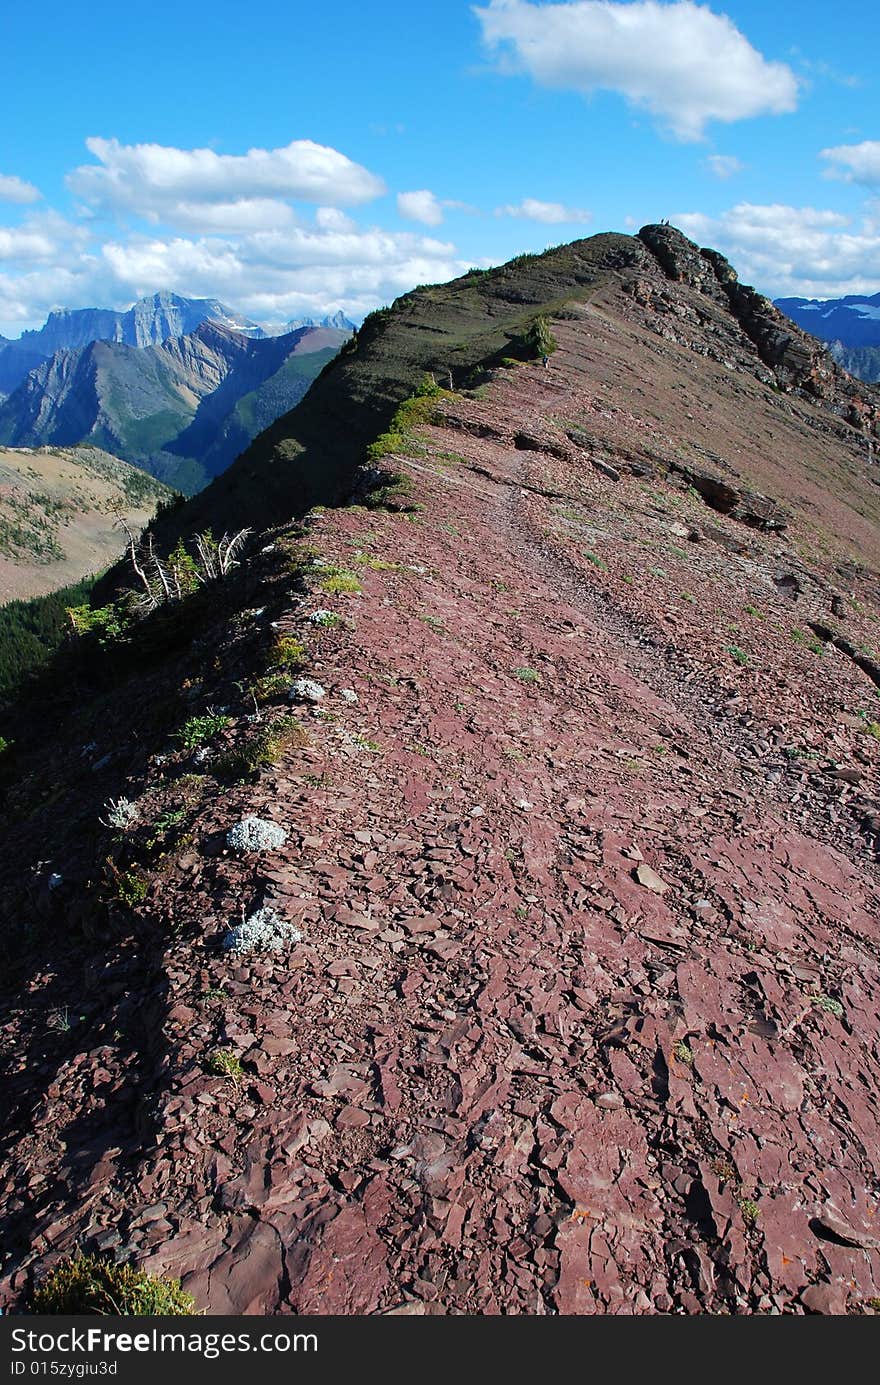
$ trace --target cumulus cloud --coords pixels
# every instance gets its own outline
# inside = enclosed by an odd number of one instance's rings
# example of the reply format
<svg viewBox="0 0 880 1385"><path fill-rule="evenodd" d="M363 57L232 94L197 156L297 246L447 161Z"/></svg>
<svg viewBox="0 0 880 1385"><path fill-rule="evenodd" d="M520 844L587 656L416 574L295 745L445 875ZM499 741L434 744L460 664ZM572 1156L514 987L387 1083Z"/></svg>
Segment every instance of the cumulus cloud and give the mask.
<svg viewBox="0 0 880 1385"><path fill-rule="evenodd" d="M307 140L297 140L280 149L252 149L243 155L224 155L209 149L183 149L153 144L123 145L118 140L91 137L85 143L97 162L78 166L67 178L69 189L91 207L102 210L132 212L156 221L176 222L197 206L211 205L229 207L244 203L266 206L266 199L294 199L332 207L361 205L385 193L383 180L335 149Z"/></svg>
<svg viewBox="0 0 880 1385"><path fill-rule="evenodd" d="M101 250L107 277L119 294L127 287L129 299L150 292L159 284L186 294L220 297L260 321L275 321L306 311L325 311L343 304L351 316L360 315L419 283L447 279L467 268L451 244L415 234L396 234L373 228L330 231L301 227L290 233L263 233L234 242L220 238L130 238L105 244Z"/></svg>
<svg viewBox="0 0 880 1385"><path fill-rule="evenodd" d="M41 199L41 193L34 185L14 175L6 175L0 174L0 201L18 204L31 204Z"/></svg>
<svg viewBox="0 0 880 1385"><path fill-rule="evenodd" d="M498 57L502 72L525 72L541 85L591 94L602 89L620 92L634 105L650 112L683 141L700 139L707 121L729 122L760 115L787 113L797 108L798 80L787 64L768 60L756 50L730 19L690 0L636 0L632 3L616 3L612 0L576 0L572 3L535 4L525 0L491 0L487 7L475 9L487 48Z"/></svg>
<svg viewBox="0 0 880 1385"><path fill-rule="evenodd" d="M712 154L705 160L709 169L717 178L725 180L744 170L744 165L736 156L717 154Z"/></svg>
<svg viewBox="0 0 880 1385"><path fill-rule="evenodd" d="M443 206L432 191L425 189L399 193L396 200L398 212L402 217L431 226L440 225L443 219Z"/></svg>
<svg viewBox="0 0 880 1385"><path fill-rule="evenodd" d="M524 198L518 205L508 204L495 209L495 215L531 220L546 224L567 224L586 223L592 219L592 213L584 209L571 207L555 202L547 202L532 198Z"/></svg>
<svg viewBox="0 0 880 1385"><path fill-rule="evenodd" d="M872 186L880 185L880 141L864 141L858 144L837 146L821 150L821 157L829 162L829 166L825 171L825 176Z"/></svg>
<svg viewBox="0 0 880 1385"><path fill-rule="evenodd" d="M872 294L880 291L880 225L869 214L858 220L834 210L778 204L759 205L741 202L715 218L699 213L679 214L673 222L700 244L721 250L731 261L743 281L755 284L760 290L772 296L836 297L851 293Z"/></svg>
<svg viewBox="0 0 880 1385"><path fill-rule="evenodd" d="M319 314L342 307L354 318L422 282L441 281L463 272L469 265L458 257L453 243L416 232L393 232L360 226L335 208L318 209L312 221L225 234L148 234L128 230L99 241L91 230L46 217L20 227L0 229L0 320L7 335L42 320L49 309L58 305L126 307L136 298L165 287L188 296L217 296L259 321L280 321L306 313Z"/></svg>
<svg viewBox="0 0 880 1385"><path fill-rule="evenodd" d="M44 213L29 215L23 223L17 226L0 226L0 261L28 263L37 262L52 262L63 263L70 254L82 252L89 238L86 230L56 213L49 211Z"/></svg>

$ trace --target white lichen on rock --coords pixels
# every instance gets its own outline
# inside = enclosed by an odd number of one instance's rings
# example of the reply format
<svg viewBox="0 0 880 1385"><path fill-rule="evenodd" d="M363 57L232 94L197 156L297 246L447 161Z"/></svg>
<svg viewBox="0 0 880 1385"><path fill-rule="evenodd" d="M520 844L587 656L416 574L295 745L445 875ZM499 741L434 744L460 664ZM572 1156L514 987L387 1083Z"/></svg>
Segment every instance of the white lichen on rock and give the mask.
<svg viewBox="0 0 880 1385"><path fill-rule="evenodd" d="M340 695L345 702L353 705L359 703L359 697L355 690L348 688L344 688L340 690Z"/></svg>
<svg viewBox="0 0 880 1385"><path fill-rule="evenodd" d="M293 701L306 701L314 703L321 701L325 695L325 689L321 684L312 679L306 678L300 678L295 681L290 688L289 699Z"/></svg>
<svg viewBox="0 0 880 1385"><path fill-rule="evenodd" d="M253 816L247 816L228 830L226 840L228 845L234 850L242 852L255 852L278 849L287 841L288 833L276 823Z"/></svg>
<svg viewBox="0 0 880 1385"><path fill-rule="evenodd" d="M302 935L299 930L270 906L263 906L227 932L223 940L225 950L238 954L258 952L279 952L301 941Z"/></svg>

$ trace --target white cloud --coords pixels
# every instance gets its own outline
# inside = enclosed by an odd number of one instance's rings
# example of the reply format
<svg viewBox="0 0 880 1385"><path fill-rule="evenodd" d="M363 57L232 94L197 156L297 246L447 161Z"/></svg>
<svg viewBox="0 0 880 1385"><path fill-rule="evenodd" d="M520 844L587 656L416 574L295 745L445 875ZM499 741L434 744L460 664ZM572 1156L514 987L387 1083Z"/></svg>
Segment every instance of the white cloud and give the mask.
<svg viewBox="0 0 880 1385"><path fill-rule="evenodd" d="M171 235L119 232L101 244L90 230L47 218L0 232L0 330L9 335L40 322L50 308L61 305L126 307L136 298L165 287L189 296L217 296L259 321L279 321L305 313L319 314L342 307L356 317L420 283L450 279L469 267L450 242L413 232L395 232L362 227L333 208L317 212L313 222L227 234Z"/></svg>
<svg viewBox="0 0 880 1385"><path fill-rule="evenodd" d="M399 193L396 200L398 212L402 217L431 226L440 225L443 219L443 206L432 191L425 189Z"/></svg>
<svg viewBox="0 0 880 1385"><path fill-rule="evenodd" d="M880 184L880 141L864 141L858 144L837 146L821 150L821 157L830 163L825 172L825 176L872 186Z"/></svg>
<svg viewBox="0 0 880 1385"><path fill-rule="evenodd" d="M765 205L739 203L716 218L695 212L672 217L675 224L702 245L717 248L728 257L742 280L773 296L837 297L848 293L871 294L880 291L880 225L869 214L859 221L833 210L775 204Z"/></svg>
<svg viewBox="0 0 880 1385"><path fill-rule="evenodd" d="M0 201L22 204L31 204L41 199L41 193L34 185L14 175L0 175Z"/></svg>
<svg viewBox="0 0 880 1385"><path fill-rule="evenodd" d="M315 222L321 229L329 231L347 231L355 228L356 223L338 208L328 207L319 207L315 214Z"/></svg>
<svg viewBox="0 0 880 1385"><path fill-rule="evenodd" d="M725 180L744 170L744 165L736 156L717 154L712 154L705 160L710 171L718 178Z"/></svg>
<svg viewBox="0 0 880 1385"><path fill-rule="evenodd" d="M658 0L636 0L632 3L615 3L611 0L576 0L572 3L533 4L526 0L491 0L486 8L475 8L488 49L499 56L501 71L524 71L541 85L590 93L600 90L618 91L636 106L648 110L683 141L700 139L707 120L728 122L765 114L792 112L797 106L798 80L788 65L763 58L729 18L688 0L663 3Z"/></svg>
<svg viewBox="0 0 880 1385"><path fill-rule="evenodd" d="M531 220L546 224L567 224L586 223L592 219L592 213L584 209L569 207L561 203L541 201L533 198L524 198L518 205L509 204L495 209L495 215Z"/></svg>
<svg viewBox="0 0 880 1385"><path fill-rule="evenodd" d="M296 199L328 206L351 206L365 203L385 193L384 181L338 151L306 139L273 150L251 149L244 155L221 155L209 149L181 149L153 144L125 145L116 140L92 137L85 144L98 162L77 167L66 179L71 191L92 207L113 211L129 211L155 220L172 222L192 217L192 208L210 204L227 207L243 203L265 204L267 199Z"/></svg>
<svg viewBox="0 0 880 1385"><path fill-rule="evenodd" d="M70 254L82 251L88 240L88 231L54 212L48 211L43 213L29 215L21 225L10 227L0 225L0 261L19 262L26 264L36 262L64 263Z"/></svg>
<svg viewBox="0 0 880 1385"><path fill-rule="evenodd" d="M245 233L258 230L279 229L297 224L296 214L286 201L267 198L244 198L230 202L178 202L169 218L179 228L206 233ZM160 218L152 216L147 219L155 223Z"/></svg>

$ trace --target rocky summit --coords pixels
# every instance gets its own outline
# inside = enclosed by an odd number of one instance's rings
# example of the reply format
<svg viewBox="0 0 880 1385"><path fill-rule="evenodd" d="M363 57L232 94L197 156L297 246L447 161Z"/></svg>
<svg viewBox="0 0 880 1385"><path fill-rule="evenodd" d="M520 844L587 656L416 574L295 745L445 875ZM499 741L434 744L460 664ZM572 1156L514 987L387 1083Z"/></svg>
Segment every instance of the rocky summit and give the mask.
<svg viewBox="0 0 880 1385"><path fill-rule="evenodd" d="M719 257L664 225L630 236L600 236L408 296L368 320L304 398L202 494L153 527L157 546L248 526L255 531L226 576L97 644L70 647L2 730L4 960L3 1305L21 1308L58 1260L84 1249L180 1279L206 1314L864 1314L880 1299L878 1216L880 615L880 393L853 379Z"/></svg>

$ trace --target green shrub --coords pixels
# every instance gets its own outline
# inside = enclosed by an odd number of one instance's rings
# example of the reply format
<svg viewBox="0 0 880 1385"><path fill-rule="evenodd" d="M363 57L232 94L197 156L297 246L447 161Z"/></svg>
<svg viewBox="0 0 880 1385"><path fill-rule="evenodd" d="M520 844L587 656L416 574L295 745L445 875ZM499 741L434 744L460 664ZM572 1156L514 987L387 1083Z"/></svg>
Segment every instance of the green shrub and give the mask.
<svg viewBox="0 0 880 1385"><path fill-rule="evenodd" d="M828 996L824 994L815 994L808 997L811 1002L826 1013L832 1014L837 1018L842 1019L845 1013L844 1008L840 1001L833 997Z"/></svg>
<svg viewBox="0 0 880 1385"><path fill-rule="evenodd" d="M80 635L95 634L101 643L110 643L122 637L125 628L124 619L120 610L116 605L112 604L104 607L93 608L88 605L68 608L68 614L76 634Z"/></svg>
<svg viewBox="0 0 880 1385"><path fill-rule="evenodd" d="M296 668L303 662L306 656L306 650L304 644L293 636L279 636L275 642L270 659L270 668Z"/></svg>
<svg viewBox="0 0 880 1385"><path fill-rule="evenodd" d="M734 661L743 667L749 663L749 654L737 645L728 645L726 650Z"/></svg>
<svg viewBox="0 0 880 1385"><path fill-rule="evenodd" d="M182 1290L179 1280L153 1276L130 1265L118 1265L94 1255L83 1255L64 1260L57 1265L33 1294L31 1305L33 1313L40 1315L157 1316L180 1316L197 1315L196 1304L192 1296Z"/></svg>
<svg viewBox="0 0 880 1385"><path fill-rule="evenodd" d="M545 316L537 316L526 332L524 339L524 344L531 355L536 358L550 355L558 349L558 345Z"/></svg>
<svg viewBox="0 0 880 1385"><path fill-rule="evenodd" d="M539 683L541 680L540 674L535 670L529 667L524 666L514 669L514 676L520 681L524 683L533 684Z"/></svg>
<svg viewBox="0 0 880 1385"><path fill-rule="evenodd" d="M227 1077L237 1085L243 1078L244 1072L240 1060L233 1050L227 1049L217 1049L208 1056L205 1065L207 1071L213 1075Z"/></svg>
<svg viewBox="0 0 880 1385"><path fill-rule="evenodd" d="M117 901L126 908L133 909L138 907L145 901L149 888L149 882L140 872L133 870L117 873L115 880L115 892Z"/></svg>
<svg viewBox="0 0 880 1385"><path fill-rule="evenodd" d="M174 734L183 750L190 751L208 743L213 737L228 726L231 722L231 718L227 715L216 713L209 713L204 715L191 718Z"/></svg>
<svg viewBox="0 0 880 1385"><path fill-rule="evenodd" d="M257 704L262 704L277 696L286 693L290 685L290 674L280 667L277 671L269 673L256 680L250 687L250 692Z"/></svg>

